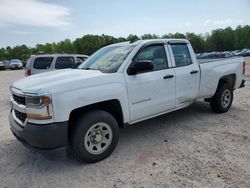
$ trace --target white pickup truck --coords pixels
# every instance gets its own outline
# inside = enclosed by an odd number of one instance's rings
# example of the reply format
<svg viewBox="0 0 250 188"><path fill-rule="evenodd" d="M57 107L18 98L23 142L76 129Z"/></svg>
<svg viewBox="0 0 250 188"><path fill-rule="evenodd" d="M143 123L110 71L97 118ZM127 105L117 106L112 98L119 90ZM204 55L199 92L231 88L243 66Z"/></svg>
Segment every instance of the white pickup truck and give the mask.
<svg viewBox="0 0 250 188"><path fill-rule="evenodd" d="M158 40L143 40L132 43L128 42L111 45L103 48L96 52L77 69L69 69L35 75L25 78L14 83L10 89L12 94L11 101L11 111L9 117L11 129L16 138L29 147L41 151L53 151L60 148L69 148L77 159L87 162L96 162L109 156L117 145L119 137L119 128L141 121L189 106L198 99L204 99L211 104L213 111L220 113L227 112L231 106L233 99L233 91L244 86L244 74L246 65L242 57L199 63L188 40L180 39L160 39Z"/></svg>

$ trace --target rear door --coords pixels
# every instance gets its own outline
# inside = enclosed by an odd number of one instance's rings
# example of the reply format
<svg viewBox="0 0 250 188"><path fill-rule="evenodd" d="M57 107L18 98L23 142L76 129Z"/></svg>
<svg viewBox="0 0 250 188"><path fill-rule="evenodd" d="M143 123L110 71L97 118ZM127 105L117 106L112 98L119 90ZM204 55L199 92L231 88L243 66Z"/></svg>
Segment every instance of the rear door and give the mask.
<svg viewBox="0 0 250 188"><path fill-rule="evenodd" d="M139 73L135 75L129 75L125 72L125 78L127 86L128 92L130 112L130 122L132 122L151 116L167 111L167 110L175 108L175 79L174 70L170 68L170 60L167 55L164 44L150 44L152 45L143 46L135 56L132 61L130 66L132 66L133 62L147 61L151 61L154 67L152 71Z"/></svg>
<svg viewBox="0 0 250 188"><path fill-rule="evenodd" d="M199 90L200 74L199 66L197 62L194 62L191 57L190 52L192 48L190 44L184 43L170 43L168 47L171 54L172 62L174 62L174 70L176 77L176 106L178 107L183 105L188 104L197 98Z"/></svg>
<svg viewBox="0 0 250 188"><path fill-rule="evenodd" d="M54 57L53 56L50 56L46 57L34 57L33 65L32 63L31 66L31 74L35 74L44 72L49 71L51 71L52 63L54 59Z"/></svg>

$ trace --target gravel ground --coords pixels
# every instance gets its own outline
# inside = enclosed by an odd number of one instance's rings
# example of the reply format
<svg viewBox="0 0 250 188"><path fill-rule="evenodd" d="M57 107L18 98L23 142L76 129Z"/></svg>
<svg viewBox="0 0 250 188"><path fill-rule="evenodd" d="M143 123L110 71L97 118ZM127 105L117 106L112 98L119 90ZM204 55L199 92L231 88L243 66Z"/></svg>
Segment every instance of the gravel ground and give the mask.
<svg viewBox="0 0 250 188"><path fill-rule="evenodd" d="M111 156L105 160L95 164L83 164L79 163L70 157L45 157L26 148L14 138L9 129L9 125L7 120L9 108L8 100L9 96L9 85L14 81L24 77L24 71L0 71L0 187L85 187L177 187L250 187L250 98L249 85L235 92L235 97L233 105L230 111L224 114L216 114L211 112L208 104L204 102L200 101L188 108L152 119L121 130L120 142ZM247 81L250 82L250 64L248 63Z"/></svg>

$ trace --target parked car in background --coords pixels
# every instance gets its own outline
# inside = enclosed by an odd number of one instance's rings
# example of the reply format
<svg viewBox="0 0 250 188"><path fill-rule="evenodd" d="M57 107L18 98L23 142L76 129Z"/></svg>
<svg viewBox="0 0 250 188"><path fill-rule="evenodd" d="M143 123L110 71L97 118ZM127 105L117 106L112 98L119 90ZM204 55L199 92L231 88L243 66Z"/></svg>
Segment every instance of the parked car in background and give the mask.
<svg viewBox="0 0 250 188"><path fill-rule="evenodd" d="M250 50L248 49L244 49L240 50L229 51L219 52L212 52L198 53L197 56L198 59L212 59L227 58L236 56L241 57L241 56L243 57L250 56Z"/></svg>
<svg viewBox="0 0 250 188"><path fill-rule="evenodd" d="M4 60L3 62L6 66L9 65L10 61L8 60Z"/></svg>
<svg viewBox="0 0 250 188"><path fill-rule="evenodd" d="M12 59L9 64L8 68L12 70L20 69L24 69L23 68L22 62L18 59Z"/></svg>
<svg viewBox="0 0 250 188"><path fill-rule="evenodd" d="M0 70L6 70L6 66L4 62L2 61L0 61Z"/></svg>
<svg viewBox="0 0 250 188"><path fill-rule="evenodd" d="M250 56L250 50L247 50L244 55L246 58L246 56Z"/></svg>
<svg viewBox="0 0 250 188"><path fill-rule="evenodd" d="M49 71L55 71L53 70L72 68L76 68L85 61L88 57L87 55L73 54L49 54L47 55L32 55L28 60L25 69L26 69L25 74L27 76L28 76Z"/></svg>
<svg viewBox="0 0 250 188"><path fill-rule="evenodd" d="M6 68L6 69L10 69L10 61L8 60L4 60L3 62Z"/></svg>

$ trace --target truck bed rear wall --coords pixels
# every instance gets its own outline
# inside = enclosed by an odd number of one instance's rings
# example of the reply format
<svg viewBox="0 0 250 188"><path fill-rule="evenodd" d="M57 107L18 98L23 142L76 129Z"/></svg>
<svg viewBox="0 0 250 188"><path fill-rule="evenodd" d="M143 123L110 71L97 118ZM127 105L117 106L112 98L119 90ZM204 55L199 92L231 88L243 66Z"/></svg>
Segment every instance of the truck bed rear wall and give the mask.
<svg viewBox="0 0 250 188"><path fill-rule="evenodd" d="M242 70L243 68L243 63L244 59L242 58L235 58L233 59L229 59L217 61L206 63L200 64L201 73L201 77L200 90L198 97L201 98L207 98L212 97L215 93L220 79L224 76L233 74L237 76L236 77L234 88L235 89L239 88L243 78Z"/></svg>

